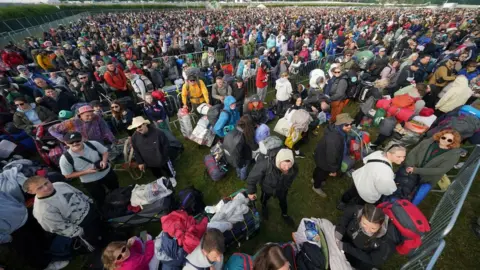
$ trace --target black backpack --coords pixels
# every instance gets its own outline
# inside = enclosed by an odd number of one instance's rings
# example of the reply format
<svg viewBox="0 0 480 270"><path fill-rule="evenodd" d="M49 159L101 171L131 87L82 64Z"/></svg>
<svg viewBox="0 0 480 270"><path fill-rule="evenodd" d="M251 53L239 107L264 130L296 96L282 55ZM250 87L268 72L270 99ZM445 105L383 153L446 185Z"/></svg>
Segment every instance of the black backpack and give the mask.
<svg viewBox="0 0 480 270"><path fill-rule="evenodd" d="M341 79L345 79L347 81L347 85L346 96L348 99L352 99L357 97L359 90L360 89L358 79L359 81L358 75L351 71L346 73L341 77Z"/></svg>
<svg viewBox="0 0 480 270"><path fill-rule="evenodd" d="M223 103L212 106L210 109L209 109L207 114L207 118L210 124L210 125L214 126L218 120L221 112L226 112L229 117L230 117L230 112L227 111L222 108L224 108L224 104Z"/></svg>
<svg viewBox="0 0 480 270"><path fill-rule="evenodd" d="M179 202L179 209L182 210L186 211L189 215L194 216L204 212L205 204L203 201L203 193L192 186L190 187L182 190L178 192Z"/></svg>
<svg viewBox="0 0 480 270"><path fill-rule="evenodd" d="M304 242L298 254L296 259L297 265L297 270L318 270L325 269L327 261L323 254L322 249L318 246L314 244L308 242Z"/></svg>
<svg viewBox="0 0 480 270"><path fill-rule="evenodd" d="M63 155L66 159L68 163L72 166L73 172L76 172L74 159L73 158L71 154L67 151L65 151ZM85 145L89 147L91 149L97 152L98 155L100 160L102 160L103 156L98 150L91 142L87 141L84 141ZM87 162L94 164L95 163L83 157L79 157L79 158L84 160Z"/></svg>
<svg viewBox="0 0 480 270"><path fill-rule="evenodd" d="M243 147L245 143L243 133L241 128L237 127L227 134L224 139L223 144L223 148L227 162L232 166L238 168L240 164L240 160L242 156Z"/></svg>
<svg viewBox="0 0 480 270"><path fill-rule="evenodd" d="M134 185L129 185L131 186L117 188L106 195L103 207L102 208L104 217L108 219L123 216L127 214L132 192Z"/></svg>
<svg viewBox="0 0 480 270"><path fill-rule="evenodd" d="M358 92L357 96L355 97L359 103L363 103L371 96L372 96L371 90L373 89L373 86L365 85L361 87L359 87L360 89Z"/></svg>

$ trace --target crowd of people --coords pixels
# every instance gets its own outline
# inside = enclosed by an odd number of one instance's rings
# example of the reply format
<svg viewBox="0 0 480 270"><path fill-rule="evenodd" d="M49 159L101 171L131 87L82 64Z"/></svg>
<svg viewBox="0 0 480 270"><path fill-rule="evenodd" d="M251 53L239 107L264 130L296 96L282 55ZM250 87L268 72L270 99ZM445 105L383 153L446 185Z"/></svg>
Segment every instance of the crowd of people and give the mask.
<svg viewBox="0 0 480 270"><path fill-rule="evenodd" d="M156 178L176 176L171 145L175 139L169 123L176 111L183 110L202 115L202 103L210 110L219 105L218 113L209 128L223 144L227 163L245 183L248 198L255 201L260 193L262 220L269 220L268 199L278 198L282 218L289 227L296 226L288 211L288 193L303 166L297 160L308 158L299 148L311 140L317 141L313 158L315 165L311 178L312 192L323 198L328 197L323 188L331 178L347 176L353 179L352 186L336 201L343 214L334 231L335 244L354 269L374 269L382 266L398 249L403 237L376 204L397 199L406 199L417 205L445 176L469 152L461 148L464 143L480 144L480 70L478 48L480 44L479 12L475 10L445 10L384 8L297 8L153 11L98 14L45 32L42 37L30 37L22 44L11 44L2 49L0 63L0 115L2 159L11 162L17 153L31 159L43 149L42 139L49 136L56 150L48 152L50 170L60 172L65 180L57 181L43 175L25 175L14 177L14 185L0 184L1 219L0 244L11 247L33 269L63 269L71 257L47 251L56 235L68 246L81 246L85 253L101 248L104 269L148 269L153 257L158 260L154 269L223 269L225 248L223 232L214 228L205 229L198 246L181 258L156 252L158 237L133 237L125 241L112 241L105 236L102 208L109 193L120 188L117 174L109 161L120 135L129 136L139 171L149 170ZM252 261L253 269L291 269L291 263L278 244L266 244ZM172 85L178 89L179 97L174 103L165 98L166 89ZM266 124L275 118L279 118L274 131L287 138L279 139ZM366 130L372 126L378 127L378 136L372 143ZM351 115L344 109L353 102L360 108L356 115ZM84 193L67 182L80 178ZM274 102L267 103L267 92L275 89ZM4 167L0 181L13 179ZM181 261L175 268L165 261Z"/></svg>

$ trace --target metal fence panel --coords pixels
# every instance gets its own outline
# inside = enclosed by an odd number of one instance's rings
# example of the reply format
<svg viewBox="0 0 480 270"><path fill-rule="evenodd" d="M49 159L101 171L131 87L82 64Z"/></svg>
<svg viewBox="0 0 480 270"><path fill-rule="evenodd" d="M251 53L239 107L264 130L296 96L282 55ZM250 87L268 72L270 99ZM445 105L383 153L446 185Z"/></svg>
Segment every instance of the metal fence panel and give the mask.
<svg viewBox="0 0 480 270"><path fill-rule="evenodd" d="M410 259L407 263L402 266L401 270L429 270L433 269L433 268L444 249L446 244L443 239L438 242L431 244L416 256Z"/></svg>

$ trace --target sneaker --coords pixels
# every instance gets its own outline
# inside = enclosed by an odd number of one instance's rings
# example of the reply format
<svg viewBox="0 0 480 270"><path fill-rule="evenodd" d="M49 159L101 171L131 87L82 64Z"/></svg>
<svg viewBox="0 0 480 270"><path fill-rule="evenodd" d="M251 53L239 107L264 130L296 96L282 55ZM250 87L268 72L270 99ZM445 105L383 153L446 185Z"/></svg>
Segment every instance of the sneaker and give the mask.
<svg viewBox="0 0 480 270"><path fill-rule="evenodd" d="M314 183L314 179L312 177L311 182L313 185Z"/></svg>
<svg viewBox="0 0 480 270"><path fill-rule="evenodd" d="M295 152L295 158L305 158L306 156L301 152L300 151L297 155Z"/></svg>
<svg viewBox="0 0 480 270"><path fill-rule="evenodd" d="M328 197L327 196L327 194L320 188L318 188L312 187L312 190L319 195L324 198Z"/></svg>
<svg viewBox="0 0 480 270"><path fill-rule="evenodd" d="M466 163L462 162L457 163L459 164L454 165L454 168L458 170L459 169L461 169L464 165Z"/></svg>
<svg viewBox="0 0 480 270"><path fill-rule="evenodd" d="M295 223L293 219L288 215L282 215L282 217L284 221L287 225L288 226L293 228L295 227Z"/></svg>
<svg viewBox="0 0 480 270"><path fill-rule="evenodd" d="M262 217L264 220L268 220L269 218L269 214L268 209L265 205L263 208L262 206Z"/></svg>
<svg viewBox="0 0 480 270"><path fill-rule="evenodd" d="M344 211L347 206L347 204L341 201L342 202L339 202L336 208L341 211Z"/></svg>
<svg viewBox="0 0 480 270"><path fill-rule="evenodd" d="M69 261L54 261L49 264L45 270L59 270L65 268L69 263Z"/></svg>

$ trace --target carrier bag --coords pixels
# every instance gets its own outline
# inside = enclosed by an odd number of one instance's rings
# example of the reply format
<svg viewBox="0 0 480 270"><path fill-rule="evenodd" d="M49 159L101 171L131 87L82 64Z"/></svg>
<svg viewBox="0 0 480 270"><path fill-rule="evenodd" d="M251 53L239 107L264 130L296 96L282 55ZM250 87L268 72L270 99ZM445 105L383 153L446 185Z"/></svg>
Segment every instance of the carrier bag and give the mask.
<svg viewBox="0 0 480 270"><path fill-rule="evenodd" d="M180 127L182 135L186 138L189 138L193 130L193 129L189 113L188 114L188 110L181 108L178 112L177 114L179 123L180 123Z"/></svg>
<svg viewBox="0 0 480 270"><path fill-rule="evenodd" d="M393 202L385 202L378 205L377 207L383 210L383 211L390 219L395 226L401 236L402 236L403 240L396 248L397 252L402 255L407 255L413 250L419 247L422 243L421 238L424 234L430 231L430 225L427 219L421 211L414 205L410 201L401 199Z"/></svg>
<svg viewBox="0 0 480 270"><path fill-rule="evenodd" d="M205 117L200 118L197 123L194 130L190 133L189 139L195 142L200 145L205 145L209 147L212 145L215 137L215 133L209 128L209 124L208 119L204 116Z"/></svg>

